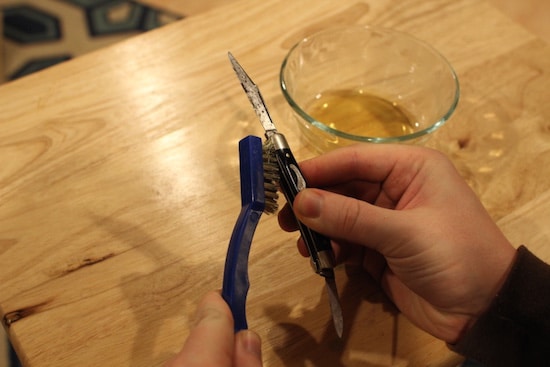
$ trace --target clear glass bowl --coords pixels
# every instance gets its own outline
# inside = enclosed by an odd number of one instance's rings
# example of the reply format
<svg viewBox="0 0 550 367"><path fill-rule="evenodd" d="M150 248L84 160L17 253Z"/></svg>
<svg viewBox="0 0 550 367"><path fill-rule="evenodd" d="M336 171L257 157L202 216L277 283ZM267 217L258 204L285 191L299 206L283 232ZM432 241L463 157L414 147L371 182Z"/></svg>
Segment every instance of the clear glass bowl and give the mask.
<svg viewBox="0 0 550 367"><path fill-rule="evenodd" d="M284 97L293 109L292 117L296 119L308 143L321 152L358 142L377 143L423 143L431 133L440 127L449 119L456 107L459 99L459 85L457 76L449 62L433 47L405 33L389 29L367 26L344 26L325 30L303 39L292 48L284 60L280 72L280 83Z"/></svg>

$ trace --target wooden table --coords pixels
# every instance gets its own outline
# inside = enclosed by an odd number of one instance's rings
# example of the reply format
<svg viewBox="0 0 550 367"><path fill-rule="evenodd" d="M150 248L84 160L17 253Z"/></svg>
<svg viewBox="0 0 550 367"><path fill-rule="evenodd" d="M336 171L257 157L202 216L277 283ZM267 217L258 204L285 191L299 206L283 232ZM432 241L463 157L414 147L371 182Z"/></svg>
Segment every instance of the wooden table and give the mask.
<svg viewBox="0 0 550 367"><path fill-rule="evenodd" d="M232 227L240 208L237 141L249 134L262 135L261 128L228 63L226 52L231 50L262 89L273 116L301 160L313 154L301 144L295 128L285 117L288 110L278 88L278 68L290 46L309 33L336 24L376 24L407 31L433 44L451 61L458 73L462 89L461 104L451 120L429 143L447 153L515 244L524 243L545 260L550 260L550 103L550 47L482 1L470 0L360 2L356 0L243 1L232 3L0 87L0 309L4 326L26 366L159 366L181 347L191 324L196 302L208 290L220 288L225 252ZM296 234L282 233L274 216L264 216L256 233L250 260L249 324L263 337L265 366L455 366L462 360L437 340L414 327L391 306L372 283L360 277L348 278L340 269L337 274L344 308L346 335L340 342L334 334L321 278L311 272L308 262L295 252Z"/></svg>

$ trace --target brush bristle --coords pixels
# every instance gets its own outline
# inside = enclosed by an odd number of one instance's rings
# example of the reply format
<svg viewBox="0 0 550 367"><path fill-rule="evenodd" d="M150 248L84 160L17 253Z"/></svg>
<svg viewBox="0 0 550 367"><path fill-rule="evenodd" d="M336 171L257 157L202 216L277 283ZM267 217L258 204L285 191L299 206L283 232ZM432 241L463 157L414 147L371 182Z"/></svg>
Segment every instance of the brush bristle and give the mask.
<svg viewBox="0 0 550 367"><path fill-rule="evenodd" d="M268 145L264 144L263 147L263 157L264 179L265 205L264 212L268 214L274 214L278 209L278 191L280 176L278 164L271 150Z"/></svg>

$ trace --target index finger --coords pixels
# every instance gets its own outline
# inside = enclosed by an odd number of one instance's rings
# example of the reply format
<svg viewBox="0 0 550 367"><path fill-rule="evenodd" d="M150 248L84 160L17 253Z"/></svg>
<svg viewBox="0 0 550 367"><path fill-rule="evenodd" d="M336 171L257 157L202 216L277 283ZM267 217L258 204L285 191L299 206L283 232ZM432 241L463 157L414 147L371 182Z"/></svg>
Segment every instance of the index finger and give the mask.
<svg viewBox="0 0 550 367"><path fill-rule="evenodd" d="M325 187L337 185L355 180L360 180L370 182L383 182L396 170L405 172L412 171L409 166L424 160L430 149L415 146L384 144L359 144L338 149L300 163L300 167L310 187Z"/></svg>

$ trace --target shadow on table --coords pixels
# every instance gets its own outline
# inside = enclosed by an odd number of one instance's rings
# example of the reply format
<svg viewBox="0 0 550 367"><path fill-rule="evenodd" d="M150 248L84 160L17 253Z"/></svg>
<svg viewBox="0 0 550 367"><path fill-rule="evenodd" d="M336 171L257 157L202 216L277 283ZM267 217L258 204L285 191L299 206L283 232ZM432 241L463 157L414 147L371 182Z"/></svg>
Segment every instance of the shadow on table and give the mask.
<svg viewBox="0 0 550 367"><path fill-rule="evenodd" d="M192 289L205 284L191 279L192 274L200 274L204 282L209 282L208 276L214 278L219 273L219 269L209 269L204 264L199 267L181 263L181 257L171 251L153 238L138 226L110 217L96 217L96 224L132 248L140 251L156 266L154 271L141 272L137 269L130 271L121 279L120 288L128 301L138 328L133 339L132 354L130 360L130 366L144 366L161 365L174 356L170 353L159 354L157 347L161 329L166 322L183 314L189 309L194 309L196 300L183 297L181 293L195 294ZM214 264L210 266L219 266L219 264Z"/></svg>
<svg viewBox="0 0 550 367"><path fill-rule="evenodd" d="M290 317L291 309L285 305L267 307L266 314L276 322L279 330L273 331L271 337L274 349L286 367L321 366L343 367L349 365L349 356L345 355L349 338L349 333L354 324L360 304L366 300L371 303L383 303L384 311L389 313L393 316L394 322L391 351L393 358L396 358L397 332L397 310L381 292L379 288L367 274L363 272L351 275L340 293L340 297L344 319L344 333L342 339L337 336L329 313L328 298L323 287L319 302L315 308L306 311L298 320ZM318 325L318 320L323 317L328 317L320 339L315 338L305 327ZM354 365L361 365L367 367L377 367L381 365L364 361L354 361Z"/></svg>

